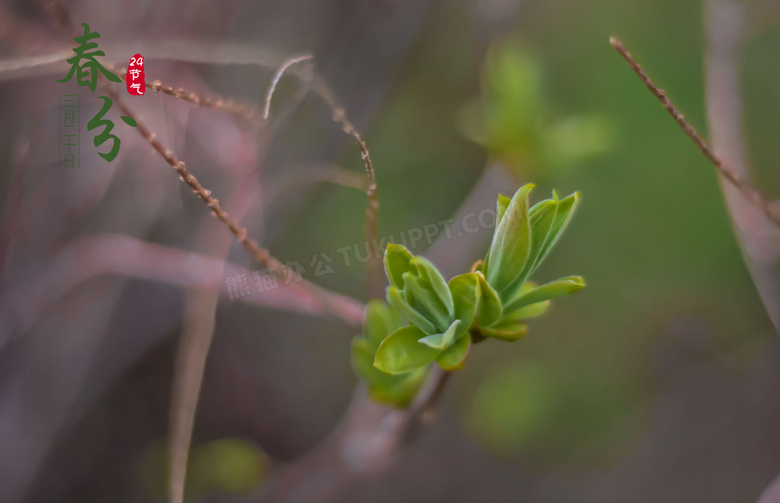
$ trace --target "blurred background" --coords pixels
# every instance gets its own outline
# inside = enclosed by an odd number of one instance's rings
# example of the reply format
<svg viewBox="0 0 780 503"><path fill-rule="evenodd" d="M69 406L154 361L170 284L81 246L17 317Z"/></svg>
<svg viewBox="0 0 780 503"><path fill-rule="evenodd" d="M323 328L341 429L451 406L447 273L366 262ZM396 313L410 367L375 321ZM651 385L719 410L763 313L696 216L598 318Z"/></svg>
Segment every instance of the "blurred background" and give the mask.
<svg viewBox="0 0 780 503"><path fill-rule="evenodd" d="M261 106L275 70L287 56L314 54L314 70L329 86L369 145L378 183L380 237L400 233L494 206L496 193L512 194L523 182L537 182L536 198L581 191L583 201L564 237L535 277L540 281L582 274L589 288L561 300L518 342L480 344L445 389L436 417L387 466L344 478L319 501L751 502L756 501L780 470L780 341L747 270L713 169L609 46L608 37L619 37L695 126L705 133L705 4L698 1L664 0L292 1L212 1L62 2L71 29L88 22L107 58L122 68L136 52L146 57L146 80ZM166 502L166 443L176 347L193 311L189 288L208 277L194 254L257 269L245 252L140 136L110 111L122 149L111 164L99 158L84 125L99 109L99 92L57 82L69 69L61 58L34 64L35 58L69 51L76 45L50 3L11 0L0 7L1 60L26 62L0 65L0 192L3 202L0 277L0 502ZM286 76L274 96L270 126L256 127L239 115L198 107L152 91L123 99L274 257L301 263L304 278L364 302L368 299L366 268L353 253L364 254L365 185L359 150L331 118L331 109L294 77ZM218 271L219 299L194 427L187 491L188 501L273 501L280 478L333 430L347 409L357 383L349 362L349 341L360 329L338 319L264 307L256 295L231 301ZM744 1L744 40L739 49L746 145L757 182L774 199L780 194L780 92L780 7L776 1ZM453 276L484 255L489 230L420 244L415 248ZM82 115L81 166L68 170L57 164L58 96L79 91ZM317 466L294 482L317 488ZM321 256L333 271L317 275Z"/></svg>

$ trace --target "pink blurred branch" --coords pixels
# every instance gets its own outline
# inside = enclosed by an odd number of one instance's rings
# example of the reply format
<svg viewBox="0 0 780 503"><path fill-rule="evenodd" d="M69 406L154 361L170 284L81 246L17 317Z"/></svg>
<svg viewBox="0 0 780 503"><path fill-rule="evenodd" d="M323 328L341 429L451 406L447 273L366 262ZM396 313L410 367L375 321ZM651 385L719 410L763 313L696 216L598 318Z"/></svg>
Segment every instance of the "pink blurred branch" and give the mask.
<svg viewBox="0 0 780 503"><path fill-rule="evenodd" d="M13 336L27 331L59 299L82 283L104 274L115 274L171 284L181 287L210 289L225 294L225 276L244 273L252 276L248 270L231 263L197 254L148 243L128 236L110 234L83 238L70 245L41 271L31 274L29 280L23 277L18 283L5 291L0 299L0 325L5 332L0 341L0 346ZM292 282L289 286L281 284L274 290L245 296L238 299L246 303L310 315L323 315L328 311L320 299ZM329 307L335 315L352 326L358 326L362 323L363 305L354 299L326 291Z"/></svg>
<svg viewBox="0 0 780 503"><path fill-rule="evenodd" d="M740 84L736 54L745 30L746 16L743 6L731 0L709 0L706 5L707 48L706 67L707 110L713 146L718 155L741 179L750 180L751 176L744 136ZM743 196L737 188L727 183L721 183L723 192L745 260L764 305L776 329L780 332L780 231L763 212Z"/></svg>

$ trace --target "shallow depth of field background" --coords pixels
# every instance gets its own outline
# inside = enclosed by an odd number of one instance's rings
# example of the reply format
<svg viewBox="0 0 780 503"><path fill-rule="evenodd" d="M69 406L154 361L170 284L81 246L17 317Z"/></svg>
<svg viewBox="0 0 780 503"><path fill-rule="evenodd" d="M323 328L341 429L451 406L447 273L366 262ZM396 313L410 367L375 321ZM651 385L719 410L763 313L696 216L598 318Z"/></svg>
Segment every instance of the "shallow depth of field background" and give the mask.
<svg viewBox="0 0 780 503"><path fill-rule="evenodd" d="M198 2L67 2L73 23L89 22L109 56L124 64L143 40L148 79L261 104L272 69L185 63L154 59L154 41L181 40L249 45L283 54L314 53L317 67L368 142L377 174L380 236L451 218L487 168L505 170L507 195L529 180L537 182L536 197L579 190L584 198L572 224L535 278L542 281L579 273L589 288L556 302L545 317L531 322L529 335L517 343L481 343L447 389L436 420L387 472L347 481L337 496L345 501L666 501L753 502L780 470L780 345L742 260L713 169L609 46L608 36L618 36L694 124L705 133L703 4L687 0L430 1ZM163 502L164 457L173 352L181 329L182 289L108 274L78 285L0 352L0 496L19 477L29 478L28 502ZM273 478L274 466L302 455L326 435L344 412L356 383L349 366L350 330L340 321L273 311L222 298L192 440L205 472L232 461L243 475L198 487L198 469L192 469L194 501L246 501ZM62 71L39 76L0 81L0 193L9 201L16 153L25 140L31 147L23 178L23 208L0 290L5 294L37 280L68 244L90 234L121 233L176 249L200 251L195 236L209 211L186 190L168 166L115 117L122 144L120 156L110 165L86 152L79 172L56 167L56 105ZM254 163L264 187L278 187L292 173L340 166L359 174L364 170L356 147L330 119L330 112L313 94L291 109L270 141L254 144L245 122L222 112L197 109L147 90L137 110L156 130L166 131L176 154L231 209L223 191L241 163ZM364 241L365 193L329 183L302 184L282 195L261 194L241 221L282 261L297 260L308 270L312 256L325 251L333 260L333 273L307 279L365 301L365 264L346 266L337 249ZM544 156L512 162L467 137L486 90L486 54L504 49L531 65L540 79L539 118L529 120L533 132L574 116L597 117L596 153L557 163ZM769 14L741 49L745 128L757 182L773 197L780 197L780 91L780 29ZM75 44L57 33L36 4L12 0L0 12L20 31L0 41L2 59L52 52ZM283 80L273 108L282 111L295 97L295 78ZM470 265L480 255L463 256L456 238L438 252ZM228 258L255 269L242 249L234 244ZM91 136L83 132L82 151L92 151ZM522 144L524 131L506 132Z"/></svg>

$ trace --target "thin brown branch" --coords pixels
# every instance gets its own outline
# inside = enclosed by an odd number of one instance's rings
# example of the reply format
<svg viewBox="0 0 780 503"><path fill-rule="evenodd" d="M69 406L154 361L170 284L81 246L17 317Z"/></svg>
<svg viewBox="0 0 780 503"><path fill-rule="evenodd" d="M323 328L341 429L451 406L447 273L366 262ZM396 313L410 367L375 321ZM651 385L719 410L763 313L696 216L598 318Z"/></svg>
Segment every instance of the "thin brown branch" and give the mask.
<svg viewBox="0 0 780 503"><path fill-rule="evenodd" d="M186 472L196 412L206 363L213 338L218 300L218 292L192 287L186 292L181 336L176 351L170 408L169 433L169 494L171 503L183 503ZM243 218L250 209L261 189L258 176L252 166L247 165L240 168L238 175L230 180L230 196L232 211L237 218ZM223 258L228 254L232 241L212 219L201 219L194 248L211 256Z"/></svg>
<svg viewBox="0 0 780 503"><path fill-rule="evenodd" d="M780 212L769 198L753 186L750 181L736 174L730 166L725 165L721 159L698 133L692 125L685 119L683 115L672 103L666 95L665 91L657 87L645 73L640 66L618 39L612 37L609 44L621 55L646 86L660 102L677 123L684 133L690 138L703 154L713 165L721 176L740 191L743 196L754 205L770 220L780 228Z"/></svg>
<svg viewBox="0 0 780 503"><path fill-rule="evenodd" d="M313 89L330 107L332 111L332 119L341 125L344 132L353 137L361 152L361 156L364 162L368 184L366 190L368 198L368 205L366 211L366 224L365 231L366 239L370 244L376 241L378 234L378 224L377 215L379 205L376 192L377 188L373 166L367 146L361 136L346 116L346 111L339 105L330 89L321 79L315 78L313 82ZM369 288L370 297L382 297L383 285L381 261L372 255L372 259L368 262Z"/></svg>
<svg viewBox="0 0 780 503"><path fill-rule="evenodd" d="M199 107L226 111L243 117L248 121L257 125L259 115L257 109L250 104L236 102L231 99L224 99L220 97L201 97L192 91L188 93L182 88L175 89L171 86L164 86L159 79L151 83L146 83L147 88L159 93L168 95Z"/></svg>
<svg viewBox="0 0 780 503"><path fill-rule="evenodd" d="M260 125L259 114L257 108L247 103L242 103L220 97L203 97L193 92L188 92L181 88L175 88L171 86L164 86L160 80L154 80L152 83L145 82L146 87L157 93L164 94L186 102L202 108L221 110L238 115L244 118L249 122L256 126ZM103 65L123 79L127 79L127 68L117 66L107 62Z"/></svg>
<svg viewBox="0 0 780 503"><path fill-rule="evenodd" d="M313 56L309 55L300 56L288 59L275 73L266 95L263 119L268 120L270 113L270 108L273 95L278 84L285 71L292 65L311 60Z"/></svg>

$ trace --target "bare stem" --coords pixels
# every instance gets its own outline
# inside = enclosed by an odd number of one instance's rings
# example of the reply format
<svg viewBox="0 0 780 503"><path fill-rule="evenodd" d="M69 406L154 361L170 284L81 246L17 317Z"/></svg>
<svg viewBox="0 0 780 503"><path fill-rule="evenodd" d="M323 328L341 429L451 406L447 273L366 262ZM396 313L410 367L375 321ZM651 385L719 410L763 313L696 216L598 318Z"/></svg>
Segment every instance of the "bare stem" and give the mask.
<svg viewBox="0 0 780 503"><path fill-rule="evenodd" d="M171 86L164 86L160 80L156 80L151 83L145 82L146 87L158 93L164 94L192 104L196 106L204 108L221 110L241 116L254 125L259 125L259 114L257 109L253 106L249 104L236 102L231 99L226 99L219 97L202 97L193 92L187 92L182 88L175 88ZM104 66L125 80L127 77L127 69L105 62Z"/></svg>
<svg viewBox="0 0 780 503"><path fill-rule="evenodd" d="M289 59L278 69L273 78L266 95L263 119L268 120L270 113L270 109L272 98L275 92L278 83L286 70L291 66L298 63L311 60L313 56L309 55L304 55Z"/></svg>
<svg viewBox="0 0 780 503"><path fill-rule="evenodd" d="M743 196L754 205L770 220L780 228L780 213L769 198L753 186L751 182L739 176L717 156L713 150L668 98L664 90L658 88L645 73L640 66L618 39L612 37L609 44L624 58L631 68L652 93L657 98L683 131L694 143L702 153L713 165L721 176L740 191Z"/></svg>
<svg viewBox="0 0 780 503"><path fill-rule="evenodd" d="M366 211L366 220L365 235L369 244L376 242L378 235L378 224L377 215L379 205L376 192L377 188L373 166L367 146L361 136L346 116L346 112L337 102L334 95L328 87L321 79L315 78L313 84L313 90L332 108L332 119L341 125L345 133L352 136L361 152L361 156L364 162L368 184L366 190L368 198L368 205ZM372 256L368 264L369 286L370 297L381 297L383 288L381 262Z"/></svg>

